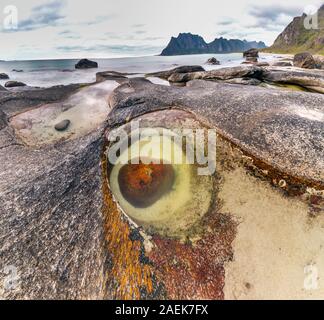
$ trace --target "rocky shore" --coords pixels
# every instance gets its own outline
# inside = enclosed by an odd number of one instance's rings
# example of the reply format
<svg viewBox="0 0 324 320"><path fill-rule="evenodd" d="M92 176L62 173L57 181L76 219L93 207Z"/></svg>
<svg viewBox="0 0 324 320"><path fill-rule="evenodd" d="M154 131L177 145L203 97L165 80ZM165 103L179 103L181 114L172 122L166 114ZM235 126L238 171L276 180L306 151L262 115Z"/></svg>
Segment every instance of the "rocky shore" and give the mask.
<svg viewBox="0 0 324 320"><path fill-rule="evenodd" d="M19 287L12 290L0 289L0 297L6 299L128 299L162 298L183 299L189 298L206 299L238 298L299 298L310 297L308 293L298 287L301 277L287 275L291 270L295 272L324 252L321 244L324 240L322 232L324 205L324 71L276 65L260 67L254 64L206 71L201 66L185 66L171 70L148 74L148 78L157 77L168 81L172 86L154 84L145 78L111 71L97 73L97 83L41 88L12 89L0 87L0 238L0 258L2 266L14 266L19 274ZM152 234L151 229L134 224L116 202L109 184L106 150L109 146L104 134L127 125L140 117L153 127L160 125L170 128L192 123L202 128L215 128L218 135L215 201L204 218L189 232L185 241L159 234ZM268 266L275 265L275 280L269 275ZM314 294L323 297L323 286L321 282L320 290ZM271 281L278 283L276 290L270 289ZM5 281L5 275L0 272L0 282ZM317 267L324 268L322 259ZM307 227L312 218L312 228Z"/></svg>
<svg viewBox="0 0 324 320"><path fill-rule="evenodd" d="M297 90L306 90L311 92L324 93L324 70L321 70L322 66L319 62L313 65L313 69L301 62L301 60L310 59L314 59L306 55L301 57L295 56L294 59L291 57L279 58L269 63L258 62L258 51L253 49L243 54L247 59L247 63L241 66L235 67L228 67L207 71L199 66L189 66L181 67L166 71L147 74L146 77L157 77L169 81L170 85L184 86L189 82L193 80L205 80L249 85L264 86L279 86Z"/></svg>

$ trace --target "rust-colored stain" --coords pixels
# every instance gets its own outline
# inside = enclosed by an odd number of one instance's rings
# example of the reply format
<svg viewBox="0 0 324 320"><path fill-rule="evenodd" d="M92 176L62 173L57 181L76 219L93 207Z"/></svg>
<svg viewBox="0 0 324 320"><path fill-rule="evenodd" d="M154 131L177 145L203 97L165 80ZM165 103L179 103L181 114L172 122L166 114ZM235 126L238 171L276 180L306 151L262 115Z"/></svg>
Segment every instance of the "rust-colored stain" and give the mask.
<svg viewBox="0 0 324 320"><path fill-rule="evenodd" d="M231 244L234 239L236 226L231 220L229 216L218 213L215 213L206 218L203 225L208 225L208 229L202 239L197 241L195 244L189 243L181 243L177 240L163 238L159 236L152 237L156 247L149 255L150 259L157 268L155 273L163 282L166 289L168 298L185 300L188 299L208 299L219 300L224 299L224 295L223 290L225 282L225 274L224 263L232 259L232 251Z"/></svg>
<svg viewBox="0 0 324 320"><path fill-rule="evenodd" d="M164 289L163 298L174 299L224 299L223 289L225 282L225 276L224 263L232 259L232 250L231 245L235 235L236 225L231 219L229 215L216 212L208 214L201 222L204 230L202 238L194 243L182 243L177 239L172 239L153 234L151 242L155 244L151 252L147 254L147 263L140 262L140 257L143 252L143 245L141 240L130 239L131 229L128 223L118 209L109 190L107 168L107 160L103 156L102 163L105 225L105 235L109 253L112 258L112 264L108 274L109 290L113 292L113 299L143 299L142 290L146 292L145 296L154 297L157 283L162 284Z"/></svg>
<svg viewBox="0 0 324 320"><path fill-rule="evenodd" d="M105 236L108 248L107 248L112 260L111 268L108 271L108 285L112 293L114 299L128 300L133 299L138 299L142 298L142 292L145 292L145 295L150 295L153 291L152 271L150 266L141 262L140 258L142 251L142 244L140 240L131 240L130 237L131 230L127 222L125 221L112 198L108 185L107 166L107 161L105 156L102 157L103 193L104 197L103 202L103 210L105 222Z"/></svg>
<svg viewBox="0 0 324 320"><path fill-rule="evenodd" d="M166 193L171 190L174 182L174 171L172 165L168 164L160 164L150 163L146 164L139 160L139 164L125 164L120 170L118 179L121 192L127 201L136 207L145 208L153 204Z"/></svg>

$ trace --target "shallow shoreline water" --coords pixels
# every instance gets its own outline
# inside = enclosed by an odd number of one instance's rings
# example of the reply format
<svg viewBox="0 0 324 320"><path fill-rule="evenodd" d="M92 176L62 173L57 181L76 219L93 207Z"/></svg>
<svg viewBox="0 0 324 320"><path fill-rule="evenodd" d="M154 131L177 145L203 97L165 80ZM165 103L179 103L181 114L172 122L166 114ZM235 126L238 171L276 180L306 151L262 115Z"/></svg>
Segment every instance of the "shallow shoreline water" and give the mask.
<svg viewBox="0 0 324 320"><path fill-rule="evenodd" d="M94 69L81 70L77 70L73 67L78 61L77 59L55 60L8 61L0 61L0 71L8 74L11 80L24 82L29 86L50 87L56 85L66 85L74 83L88 83L95 82L97 72L112 70L120 72L136 73L139 77L145 73L167 70L182 65L201 65L207 70L218 69L218 68L239 66L244 60L241 53L232 53L230 54L212 54L194 55L172 56L152 56L123 58L93 59L98 62L99 67ZM261 53L259 62L269 62L277 58L285 56L281 55ZM215 66L206 64L207 60L213 56L220 61L221 65ZM0 85L4 86L7 80L0 80ZM22 72L12 71L14 70L23 70Z"/></svg>

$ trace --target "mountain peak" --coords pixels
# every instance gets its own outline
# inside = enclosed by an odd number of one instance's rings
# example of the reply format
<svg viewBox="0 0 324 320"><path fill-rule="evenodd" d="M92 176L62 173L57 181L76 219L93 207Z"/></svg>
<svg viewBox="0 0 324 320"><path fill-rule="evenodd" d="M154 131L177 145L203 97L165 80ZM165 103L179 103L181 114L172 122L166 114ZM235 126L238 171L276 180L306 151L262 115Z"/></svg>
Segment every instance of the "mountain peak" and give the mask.
<svg viewBox="0 0 324 320"><path fill-rule="evenodd" d="M313 53L324 54L324 4L318 9L318 17L319 29L306 29L304 25L304 21L306 17L305 13L299 17L295 17L289 25L285 29L277 38L274 43L267 51L282 53L296 53L306 51Z"/></svg>
<svg viewBox="0 0 324 320"><path fill-rule="evenodd" d="M194 54L221 53L242 52L252 48L257 48L259 49L267 47L263 42L257 42L255 41L249 42L245 40L233 39L228 40L228 39L221 37L216 39L210 43L206 43L204 39L199 35L192 34L189 32L187 33L179 33L178 37L172 37L167 47L162 51L161 55L164 56Z"/></svg>

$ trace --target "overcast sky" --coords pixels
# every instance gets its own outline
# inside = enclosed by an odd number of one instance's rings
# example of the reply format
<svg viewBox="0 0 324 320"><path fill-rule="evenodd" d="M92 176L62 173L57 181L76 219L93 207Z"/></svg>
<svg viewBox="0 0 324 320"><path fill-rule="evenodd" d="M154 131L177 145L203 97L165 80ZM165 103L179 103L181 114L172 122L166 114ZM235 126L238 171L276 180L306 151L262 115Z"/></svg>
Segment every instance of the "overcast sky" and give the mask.
<svg viewBox="0 0 324 320"><path fill-rule="evenodd" d="M18 11L18 30L5 30L2 22L0 26L0 59L12 60L17 59L74 58L88 57L92 58L121 56L148 55L160 53L161 49L166 46L171 36L176 36L181 32L189 32L203 36L208 43L217 37L236 38L242 39L264 41L267 45L271 45L277 36L291 20L294 16L301 15L305 7L312 5L318 6L324 1L292 0L265 0L261 1L251 0L149 0L94 0L88 1L71 0L0 0L0 12L3 22L8 15L3 11L7 5L15 5Z"/></svg>

